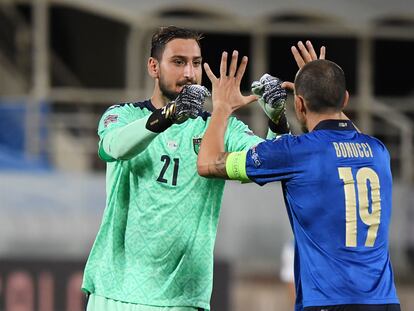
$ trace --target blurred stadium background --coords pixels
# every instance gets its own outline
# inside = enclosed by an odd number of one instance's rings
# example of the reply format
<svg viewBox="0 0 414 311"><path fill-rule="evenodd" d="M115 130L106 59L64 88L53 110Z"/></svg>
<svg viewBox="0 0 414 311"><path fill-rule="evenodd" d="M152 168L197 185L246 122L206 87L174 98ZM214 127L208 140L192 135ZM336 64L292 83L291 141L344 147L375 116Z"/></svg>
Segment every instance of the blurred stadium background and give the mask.
<svg viewBox="0 0 414 311"><path fill-rule="evenodd" d="M268 72L285 80L292 80L297 69L289 48L300 40L311 39L315 46L327 45L327 57L344 67L352 102L347 112L361 129L383 140L390 150L394 177L394 206L391 233L391 254L403 310L414 311L414 197L413 190L414 60L414 0L319 0L297 1L261 0L170 0L0 0L0 310L11 311L83 311L83 297L79 289L83 266L98 228L105 203L104 163L97 159L97 122L102 112L114 103L148 98L152 91L152 81L147 77L146 68L150 37L156 26L175 25L193 28L206 34L202 42L204 59L216 70L222 50L237 49L251 59L242 88L247 93L251 81ZM261 187L229 182L226 188L216 246L216 267L212 311L267 311L290 310L286 290L279 277L281 246L292 237L278 184ZM237 113L258 135L266 132L266 118L257 106L253 105Z"/></svg>

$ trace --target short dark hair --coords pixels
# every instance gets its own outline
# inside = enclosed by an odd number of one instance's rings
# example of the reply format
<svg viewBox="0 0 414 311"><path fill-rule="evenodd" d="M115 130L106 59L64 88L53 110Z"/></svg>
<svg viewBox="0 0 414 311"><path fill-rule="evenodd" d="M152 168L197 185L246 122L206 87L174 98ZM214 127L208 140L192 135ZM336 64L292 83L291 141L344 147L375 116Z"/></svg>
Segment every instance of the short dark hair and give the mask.
<svg viewBox="0 0 414 311"><path fill-rule="evenodd" d="M200 40L204 37L201 33L191 30L174 26L168 26L166 27L161 27L153 34L151 44L151 52L150 56L156 58L157 60L161 60L166 44L172 40L177 39L192 39L196 41L201 49Z"/></svg>
<svg viewBox="0 0 414 311"><path fill-rule="evenodd" d="M298 73L295 79L295 94L300 95L305 99L309 110L315 112L340 111L343 107L343 103L346 91L346 84L344 72L336 63L326 60L316 60L306 64Z"/></svg>

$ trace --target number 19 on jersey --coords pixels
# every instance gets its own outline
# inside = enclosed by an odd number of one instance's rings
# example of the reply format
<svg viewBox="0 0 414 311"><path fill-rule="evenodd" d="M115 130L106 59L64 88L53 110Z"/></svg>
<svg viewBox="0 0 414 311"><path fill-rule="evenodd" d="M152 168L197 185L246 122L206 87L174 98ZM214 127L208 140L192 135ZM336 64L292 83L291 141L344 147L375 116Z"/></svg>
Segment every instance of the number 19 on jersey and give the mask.
<svg viewBox="0 0 414 311"><path fill-rule="evenodd" d="M345 205L346 237L345 241L346 247L357 247L357 238L358 234L362 234L361 230L358 231L357 220L358 214L363 223L367 225L368 229L365 244L366 247L373 247L376 239L380 223L381 213L380 185L378 175L373 169L366 167L361 168L357 170L355 179L351 167L340 167L338 170L340 179L344 182ZM370 191L368 187L368 182L370 185Z"/></svg>

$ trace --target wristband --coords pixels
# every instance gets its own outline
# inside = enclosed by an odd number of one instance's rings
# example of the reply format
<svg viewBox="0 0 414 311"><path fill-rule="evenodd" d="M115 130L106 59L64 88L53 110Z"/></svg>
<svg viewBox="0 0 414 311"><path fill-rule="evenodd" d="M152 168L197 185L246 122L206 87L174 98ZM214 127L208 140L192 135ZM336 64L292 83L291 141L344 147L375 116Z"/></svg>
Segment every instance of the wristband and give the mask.
<svg viewBox="0 0 414 311"><path fill-rule="evenodd" d="M168 128L173 124L173 122L171 118L175 112L176 106L174 102L171 102L164 107L156 110L151 114L147 121L146 126L147 129L155 133L160 133L164 131Z"/></svg>
<svg viewBox="0 0 414 311"><path fill-rule="evenodd" d="M269 119L268 124L269 129L274 133L278 135L287 134L291 131L290 130L289 125L287 121L286 114L284 113L283 112L279 119L277 124L273 122L273 121Z"/></svg>

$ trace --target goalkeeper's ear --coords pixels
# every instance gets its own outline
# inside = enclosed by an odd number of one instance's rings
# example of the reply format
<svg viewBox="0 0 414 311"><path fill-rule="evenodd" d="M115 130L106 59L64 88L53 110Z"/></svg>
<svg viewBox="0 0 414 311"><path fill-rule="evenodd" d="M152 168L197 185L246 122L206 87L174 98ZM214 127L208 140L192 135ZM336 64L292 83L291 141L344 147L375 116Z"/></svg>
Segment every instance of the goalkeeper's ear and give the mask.
<svg viewBox="0 0 414 311"><path fill-rule="evenodd" d="M148 60L147 66L147 70L150 76L155 79L159 78L159 63L157 59L153 57L150 57Z"/></svg>

